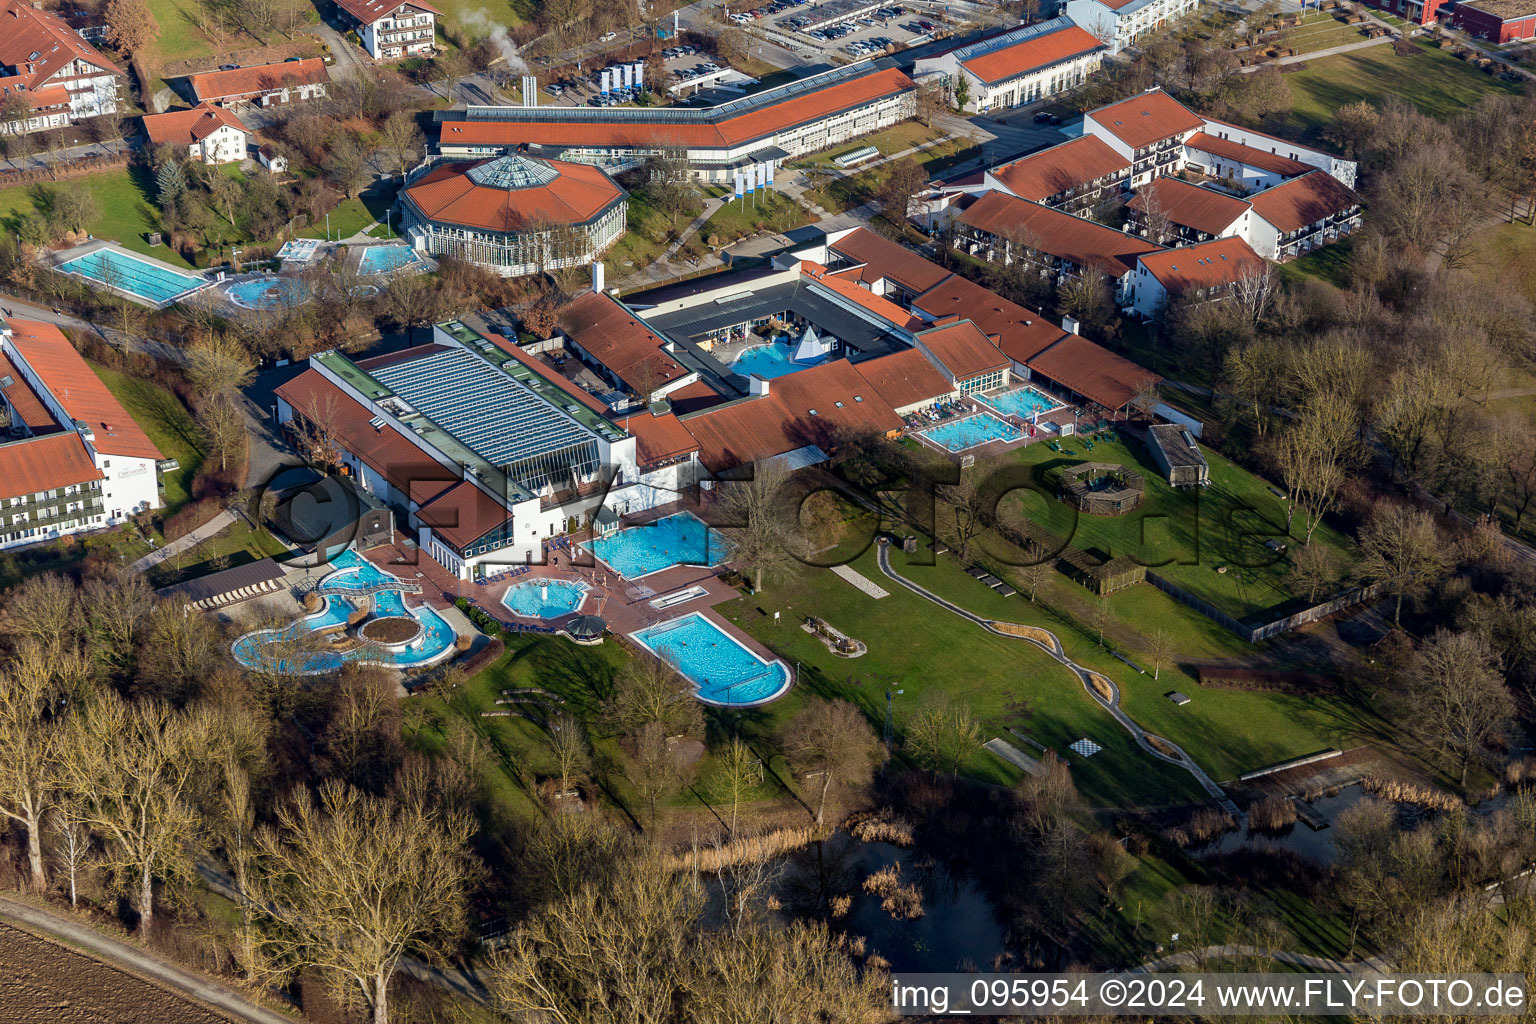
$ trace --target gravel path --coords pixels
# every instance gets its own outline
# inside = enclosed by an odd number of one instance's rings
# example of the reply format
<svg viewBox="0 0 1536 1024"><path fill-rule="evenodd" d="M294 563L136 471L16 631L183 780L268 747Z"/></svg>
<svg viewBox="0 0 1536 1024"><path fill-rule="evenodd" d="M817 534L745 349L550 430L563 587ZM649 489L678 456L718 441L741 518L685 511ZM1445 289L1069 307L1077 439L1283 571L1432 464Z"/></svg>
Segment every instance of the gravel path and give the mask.
<svg viewBox="0 0 1536 1024"><path fill-rule="evenodd" d="M994 634L1020 640L1037 646L1075 674L1086 692L1131 734L1141 748L1152 756L1188 771L1208 794L1240 822L1245 817L1219 785L1180 747L1161 737L1156 737L1157 742L1172 751L1173 756L1152 745L1151 736L1120 708L1120 690L1113 680L1103 674L1080 665L1067 656L1059 638L1048 630L1039 629L1050 641L1044 642L998 629L993 622L956 605L898 574L890 565L888 539L881 538L877 555L880 569L887 577L922 597ZM1110 690L1110 699L1106 701L1093 686L1096 678Z"/></svg>

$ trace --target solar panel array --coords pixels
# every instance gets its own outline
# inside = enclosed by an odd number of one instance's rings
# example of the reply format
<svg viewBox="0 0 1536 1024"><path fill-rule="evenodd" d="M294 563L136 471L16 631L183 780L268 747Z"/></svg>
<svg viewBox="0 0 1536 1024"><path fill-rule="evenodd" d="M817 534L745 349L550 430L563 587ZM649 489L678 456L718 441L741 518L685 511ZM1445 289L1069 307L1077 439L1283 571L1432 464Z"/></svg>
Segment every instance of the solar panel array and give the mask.
<svg viewBox="0 0 1536 1024"><path fill-rule="evenodd" d="M551 106L537 107L503 106L471 106L462 111L441 111L434 116L437 121L490 121L611 123L712 125L724 120L896 66L892 59L856 62L717 105L703 108L682 107L640 108L611 107L603 108Z"/></svg>
<svg viewBox="0 0 1536 1024"><path fill-rule="evenodd" d="M955 58L962 62L984 54L1007 48L1029 39L1068 28L1075 24L1066 15L1011 31L998 36L959 48L954 51Z"/></svg>
<svg viewBox="0 0 1536 1024"><path fill-rule="evenodd" d="M590 442L595 448L596 440L588 430L478 356L466 350L456 348L374 369L371 374L413 405L419 411L492 464L503 467L523 460Z"/></svg>

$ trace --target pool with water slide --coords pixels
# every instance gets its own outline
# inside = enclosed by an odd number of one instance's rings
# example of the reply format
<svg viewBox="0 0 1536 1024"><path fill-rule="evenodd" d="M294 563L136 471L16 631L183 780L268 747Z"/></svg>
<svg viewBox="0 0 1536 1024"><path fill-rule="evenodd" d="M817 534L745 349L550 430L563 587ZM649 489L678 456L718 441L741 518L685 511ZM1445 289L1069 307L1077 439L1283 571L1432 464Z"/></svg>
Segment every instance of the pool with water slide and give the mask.
<svg viewBox="0 0 1536 1024"><path fill-rule="evenodd" d="M577 581L540 579L518 584L508 589L502 598L502 603L516 615L527 618L553 619L579 611L590 589L587 584Z"/></svg>
<svg viewBox="0 0 1536 1024"><path fill-rule="evenodd" d="M625 528L615 534L588 542L585 547L625 579L636 579L678 565L717 565L727 559L729 547L723 536L689 513L683 511L652 523Z"/></svg>
<svg viewBox="0 0 1536 1024"><path fill-rule="evenodd" d="M952 452L959 452L994 441L1011 441L1023 436L1019 429L991 414L981 413L964 419L952 421L920 432L922 436Z"/></svg>
<svg viewBox="0 0 1536 1024"><path fill-rule="evenodd" d="M674 665L696 688L696 697L703 702L724 707L739 707L761 704L775 699L788 689L790 678L787 667L780 660L766 661L701 613L694 613L634 632L631 636L653 654Z"/></svg>

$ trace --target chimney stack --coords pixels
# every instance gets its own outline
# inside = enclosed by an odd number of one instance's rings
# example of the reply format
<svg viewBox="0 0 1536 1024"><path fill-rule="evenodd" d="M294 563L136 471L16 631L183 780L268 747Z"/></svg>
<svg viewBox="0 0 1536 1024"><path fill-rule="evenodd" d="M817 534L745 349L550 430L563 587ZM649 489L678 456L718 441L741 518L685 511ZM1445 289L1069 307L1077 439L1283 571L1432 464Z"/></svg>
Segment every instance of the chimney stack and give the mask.
<svg viewBox="0 0 1536 1024"><path fill-rule="evenodd" d="M605 272L605 266L601 260L594 260L592 266L592 289L594 293L601 294L604 290L605 280L604 276Z"/></svg>
<svg viewBox="0 0 1536 1024"><path fill-rule="evenodd" d="M1080 321L1074 317L1068 316L1063 316L1061 325L1063 330L1070 334L1078 334L1080 327Z"/></svg>
<svg viewBox="0 0 1536 1024"><path fill-rule="evenodd" d="M768 395L770 392L770 380L757 374L752 374L749 378L749 393L752 395Z"/></svg>

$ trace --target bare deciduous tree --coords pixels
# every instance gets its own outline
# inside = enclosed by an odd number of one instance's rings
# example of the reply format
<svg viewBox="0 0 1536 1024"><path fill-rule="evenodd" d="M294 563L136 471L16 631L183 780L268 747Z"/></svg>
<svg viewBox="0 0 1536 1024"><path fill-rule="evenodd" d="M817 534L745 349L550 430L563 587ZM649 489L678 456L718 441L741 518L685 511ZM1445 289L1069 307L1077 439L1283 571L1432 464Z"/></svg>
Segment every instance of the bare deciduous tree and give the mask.
<svg viewBox="0 0 1536 1024"><path fill-rule="evenodd" d="M980 725L968 707L947 697L940 696L927 700L912 717L904 729L906 747L921 764L934 771L958 774L961 765L979 749L981 741Z"/></svg>
<svg viewBox="0 0 1536 1024"><path fill-rule="evenodd" d="M721 481L717 486L720 512L725 523L734 528L732 534L737 558L751 566L754 574L754 589L761 590L767 575L786 571L797 563L785 542L793 535L798 511L790 497L788 485L791 473L779 459L756 463L750 479Z"/></svg>
<svg viewBox="0 0 1536 1024"><path fill-rule="evenodd" d="M1409 694L1423 732L1447 760L1459 770L1460 783L1465 786L1469 766L1512 724L1514 708L1495 654L1486 640L1476 633L1440 631L1420 650L1411 674Z"/></svg>
<svg viewBox="0 0 1536 1024"><path fill-rule="evenodd" d="M820 788L816 808L816 823L823 824L827 796L834 784L857 785L867 781L880 753L875 735L864 716L856 707L845 701L815 701L806 705L785 727L782 740L791 762L801 774L812 773L818 774Z"/></svg>
<svg viewBox="0 0 1536 1024"><path fill-rule="evenodd" d="M1381 585L1395 597L1394 622L1400 624L1402 605L1405 597L1417 595L1444 576L1450 568L1447 552L1429 513L1397 503L1383 502L1376 507L1361 533L1361 557L1358 569L1364 578Z"/></svg>
<svg viewBox="0 0 1536 1024"><path fill-rule="evenodd" d="M443 941L456 937L464 926L465 894L473 869L465 846L474 828L468 816L435 810L421 804L369 796L343 783L332 781L321 785L318 802L300 789L278 811L278 826L259 831L255 838L259 853L252 875L254 903L273 923L271 939L287 962L316 968L354 986L370 1008L373 1024L387 1024L389 1017L388 987L403 957L410 952L433 953L444 949Z"/></svg>

